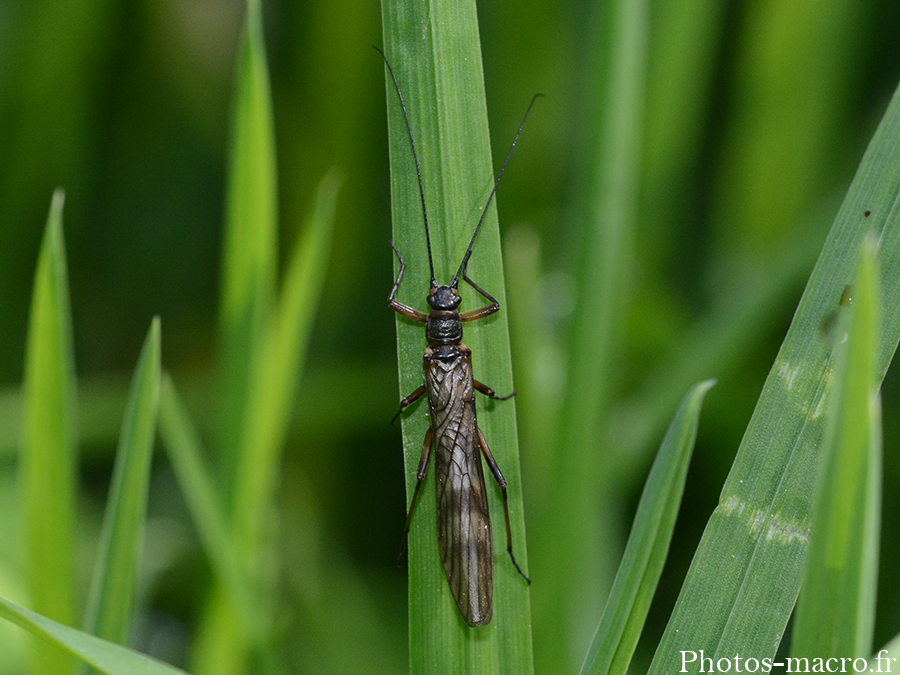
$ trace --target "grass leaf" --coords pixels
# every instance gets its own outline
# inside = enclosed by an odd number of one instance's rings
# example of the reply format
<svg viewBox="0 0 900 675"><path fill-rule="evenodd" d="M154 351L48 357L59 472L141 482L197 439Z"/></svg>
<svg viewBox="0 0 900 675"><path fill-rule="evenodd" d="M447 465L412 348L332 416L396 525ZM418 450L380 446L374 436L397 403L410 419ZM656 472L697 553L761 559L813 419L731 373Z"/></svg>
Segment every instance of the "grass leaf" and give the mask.
<svg viewBox="0 0 900 675"><path fill-rule="evenodd" d="M881 416L875 365L879 339L877 265L874 241L866 240L852 292L852 306L839 323L836 339L841 340L835 368L834 392L828 408L828 428L822 449L817 486L811 521L810 548L792 636L791 655L802 657L866 657L870 654L874 625L881 495Z"/></svg>
<svg viewBox="0 0 900 675"><path fill-rule="evenodd" d="M439 283L449 283L459 266L492 188L493 180L479 37L474 3L439 0L425 4L383 0L384 48L403 90L420 163L428 211L435 276ZM409 538L409 606L411 671L416 672L504 671L525 674L533 671L528 589L503 550L502 506L499 490L488 485L489 501L495 524L495 577L493 621L487 627L467 628L456 608L445 578L437 547L434 482L430 476L423 485ZM392 80L385 70L391 168L393 239L408 263L397 300L421 308L429 287L428 258L416 172L408 135ZM508 482L513 544L519 562L527 571L514 401L482 404L478 421ZM502 395L513 390L505 308L488 319L466 325L465 343L472 349L475 376ZM475 245L467 274L498 299L503 309L506 302L495 202L491 206ZM401 395L406 395L422 382L421 361L425 343L421 325L398 317L397 326ZM403 434L408 496L412 493L427 422L424 405L416 405L403 416ZM464 283L460 283L463 310L483 305L485 301ZM512 140L518 119L506 125L508 139ZM384 255L392 255L385 240ZM522 100L523 114L528 101Z"/></svg>
<svg viewBox="0 0 900 675"><path fill-rule="evenodd" d="M255 550L264 513L271 501L290 414L296 401L296 391L305 358L306 350L329 259L332 228L340 179L335 171L324 176L319 186L314 204L303 233L292 250L287 272L275 313L269 322L251 373L244 430L244 440L236 479L235 510L237 543L243 550Z"/></svg>
<svg viewBox="0 0 900 675"><path fill-rule="evenodd" d="M575 303L567 329L565 386L558 415L554 421L555 436L542 453L547 471L536 490L534 505L535 536L555 543L535 551L535 568L550 578L534 590L536 632L545 637L537 667L538 672L560 663L577 669L590 636L583 628L596 622L617 566L608 544L616 535L609 514L616 474L610 470L617 432L609 429L610 396L619 373L622 334L629 295L627 281L632 277L643 138L649 35L649 2L622 0L594 5L587 26L589 45L584 72L584 115L579 156L579 179L574 188L579 197L568 244L573 261Z"/></svg>
<svg viewBox="0 0 900 675"><path fill-rule="evenodd" d="M239 617L244 623L246 632L261 646L264 620L255 601L230 532L227 515L216 490L211 471L206 467L199 435L168 374L164 374L162 380L160 410L160 432L205 551L218 578L240 610Z"/></svg>
<svg viewBox="0 0 900 675"><path fill-rule="evenodd" d="M249 0L239 51L233 104L228 183L226 195L225 236L222 262L219 359L221 407L217 439L229 486L238 466L253 361L247 356L258 351L274 302L277 265L277 189L274 129L270 88L266 63L260 2Z"/></svg>
<svg viewBox="0 0 900 675"><path fill-rule="evenodd" d="M590 650L581 672L593 675L624 675L627 671L667 556L684 488L685 480L696 437L702 400L715 381L705 381L694 386L685 396L664 438L645 485L628 542L602 618Z"/></svg>
<svg viewBox="0 0 900 675"><path fill-rule="evenodd" d="M160 393L160 319L155 317L145 340L132 381L120 437L100 540L99 553L95 566L85 622L85 631L109 641L123 644L127 642L134 609L136 586L147 508L147 499Z"/></svg>
<svg viewBox="0 0 900 675"><path fill-rule="evenodd" d="M54 621L8 601L0 597L0 616L20 626L54 646L53 650L66 652L108 675L185 675L184 671L156 660L127 648L101 639Z"/></svg>
<svg viewBox="0 0 900 675"><path fill-rule="evenodd" d="M828 328L847 284L852 280L862 239L870 232L879 237L884 308L894 307L900 299L900 143L900 90L894 96L868 148L829 235L764 388L715 511L708 524L650 670L653 674L681 669L681 651L703 652L707 657L732 656L736 653L754 654L758 658L773 657L798 594L808 542L810 504L815 481L817 450L823 438L826 406L833 389L832 367L834 342ZM876 357L877 383L882 379L900 338L900 315L882 310L880 320L883 327Z"/></svg>
<svg viewBox="0 0 900 675"><path fill-rule="evenodd" d="M277 266L277 179L272 106L264 43L261 4L258 0L248 0L238 59L233 106L232 137L226 204L225 240L223 254L220 320L217 458L224 471L228 507L233 507L239 496L239 470L249 462L255 445L247 437L251 392L265 333L274 307ZM249 637L228 594L214 588L194 649L195 662L202 671L219 675L244 672L247 667ZM240 561L245 568L258 551L251 548ZM234 524L242 522L241 515L233 513Z"/></svg>
<svg viewBox="0 0 900 675"><path fill-rule="evenodd" d="M38 611L65 623L73 623L73 529L75 522L76 436L75 372L68 284L62 226L64 195L59 189L53 197L36 272L29 325L24 384L24 418L20 481L25 523L26 570L32 606ZM33 665L35 675L64 673L71 670L72 661L56 650L41 650Z"/></svg>

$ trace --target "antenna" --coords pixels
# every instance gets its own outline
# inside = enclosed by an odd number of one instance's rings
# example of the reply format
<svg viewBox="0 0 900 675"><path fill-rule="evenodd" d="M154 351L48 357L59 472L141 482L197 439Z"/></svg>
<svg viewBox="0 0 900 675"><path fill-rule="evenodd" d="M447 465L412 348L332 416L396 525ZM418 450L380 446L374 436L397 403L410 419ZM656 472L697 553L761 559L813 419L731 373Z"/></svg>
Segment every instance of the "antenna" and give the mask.
<svg viewBox="0 0 900 675"><path fill-rule="evenodd" d="M457 288L460 276L465 276L468 261L472 253L473 246L476 238L485 219L487 211L494 197L503 174L532 108L536 101L545 95L539 93L534 96L528 107L501 168L480 218L474 233L459 269L450 284L451 288Z"/></svg>
<svg viewBox="0 0 900 675"><path fill-rule="evenodd" d="M432 288L436 288L437 285L435 280L429 229L425 198L420 167L415 145L409 117L398 81L390 64L384 52L377 47L373 47L382 57L387 67L395 86L405 120L412 149L421 200L425 229L431 279L430 284Z"/></svg>

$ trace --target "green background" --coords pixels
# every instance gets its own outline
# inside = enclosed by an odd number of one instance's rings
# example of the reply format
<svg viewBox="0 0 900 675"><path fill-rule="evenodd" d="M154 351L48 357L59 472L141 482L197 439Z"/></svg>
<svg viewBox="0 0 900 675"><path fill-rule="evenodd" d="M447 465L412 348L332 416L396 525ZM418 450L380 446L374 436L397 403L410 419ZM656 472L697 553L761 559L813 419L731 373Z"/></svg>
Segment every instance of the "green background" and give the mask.
<svg viewBox="0 0 900 675"><path fill-rule="evenodd" d="M623 451L611 453L608 472L621 477L610 519L609 555L619 557L647 466L686 386L703 377L719 378L706 401L678 528L635 667L648 663L788 323L842 197L900 75L900 7L893 2L704 2L682 9L651 2L638 213L630 277L621 281L628 318L620 328L617 368L609 389L613 435L621 434ZM208 406L212 387L229 111L242 2L7 1L0 4L0 458L0 522L16 522L17 403L35 261L53 188L66 189L65 227L80 397L81 471L79 558L86 586L131 372L151 317L162 317L162 363L188 391L189 406L203 425L213 423ZM406 656L406 573L395 565L406 505L399 431L388 424L398 402L393 314L386 306L392 271L384 70L370 44L381 45L380 8L376 2L263 3L275 116L282 251L289 249L324 171L337 166L343 174L330 264L285 456L280 501L284 567L304 548L292 524L312 511L322 522L321 549L346 573L323 608L299 603L284 572L284 621L298 630L332 612L347 634L323 632L360 659L404 671ZM570 238L584 181L584 148L593 80L586 66L597 47L596 2L481 2L479 16L495 165L499 164L533 93L546 93L529 121L497 196L506 254L539 245L539 284L529 328L511 324L514 375L550 393L562 386L559 344L573 287L572 270L580 243ZM166 458L158 452L152 478L136 648L183 664L209 571ZM898 557L898 386L890 371L884 383L885 486L881 559L887 571ZM14 527L0 532L0 595L15 598L21 558ZM521 440L526 531L529 517L529 485L541 481L541 443L523 426ZM897 584L879 588L876 646L896 633L900 622ZM720 354L695 348L730 327L734 331ZM307 663L310 647L298 638L288 662ZM554 542L528 538L528 550L552 547ZM554 570L530 568L535 585ZM600 613L584 629L583 654ZM520 406L533 394L517 385ZM508 284L517 271L507 257Z"/></svg>

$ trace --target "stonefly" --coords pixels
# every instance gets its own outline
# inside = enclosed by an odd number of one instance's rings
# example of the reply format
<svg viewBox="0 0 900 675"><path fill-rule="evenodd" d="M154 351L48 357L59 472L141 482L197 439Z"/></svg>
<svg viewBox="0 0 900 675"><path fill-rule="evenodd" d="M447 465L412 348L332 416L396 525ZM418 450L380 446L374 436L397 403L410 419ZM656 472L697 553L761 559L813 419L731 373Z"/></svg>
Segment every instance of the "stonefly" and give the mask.
<svg viewBox="0 0 900 675"><path fill-rule="evenodd" d="M518 573L530 584L513 554L506 482L477 423L474 391L497 400L506 400L515 395L502 396L473 377L471 350L462 343L462 323L481 319L499 310L499 302L467 276L467 265L477 236L507 164L532 107L540 94L533 98L502 166L459 268L449 285L438 285L435 280L423 183L408 113L398 81L384 53L375 47L382 56L394 83L408 130L421 198L431 278L427 302L431 310L426 313L397 301L396 296L405 268L405 261L395 245L390 243L401 265L389 297L390 308L411 320L425 324L427 346L423 359L424 383L402 400L395 421L405 408L427 393L430 421L416 475L417 481L407 516L404 537L408 536L413 512L419 491L433 453L435 457L438 538L440 553L449 586L462 617L469 626L484 626L492 619L493 561L492 533L483 471L479 453L483 455L502 493L509 555ZM460 313L458 288L460 277L491 303L483 307Z"/></svg>

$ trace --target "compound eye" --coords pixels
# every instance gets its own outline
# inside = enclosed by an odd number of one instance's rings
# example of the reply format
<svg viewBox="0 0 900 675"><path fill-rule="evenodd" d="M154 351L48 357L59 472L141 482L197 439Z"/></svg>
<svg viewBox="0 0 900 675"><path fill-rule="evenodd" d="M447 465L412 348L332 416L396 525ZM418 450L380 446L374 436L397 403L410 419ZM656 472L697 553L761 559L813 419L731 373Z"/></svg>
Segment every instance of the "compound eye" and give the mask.
<svg viewBox="0 0 900 675"><path fill-rule="evenodd" d="M452 289L451 288L452 294L450 298L451 309L457 309L461 303L461 299L456 288Z"/></svg>

